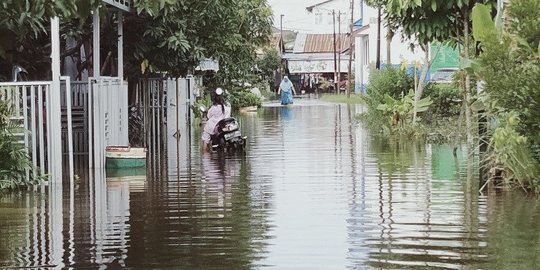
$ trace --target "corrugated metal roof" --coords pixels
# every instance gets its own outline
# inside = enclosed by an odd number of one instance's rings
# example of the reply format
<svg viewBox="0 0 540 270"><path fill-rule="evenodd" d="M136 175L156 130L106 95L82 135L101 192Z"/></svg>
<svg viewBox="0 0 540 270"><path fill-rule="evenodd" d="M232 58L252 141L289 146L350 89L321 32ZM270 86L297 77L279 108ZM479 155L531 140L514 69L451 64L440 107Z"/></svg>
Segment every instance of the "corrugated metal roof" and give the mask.
<svg viewBox="0 0 540 270"><path fill-rule="evenodd" d="M334 52L334 38L333 34L307 34L305 38L305 42L302 53L313 53ZM342 51L349 48L349 39L345 33L340 35L336 34L336 51Z"/></svg>

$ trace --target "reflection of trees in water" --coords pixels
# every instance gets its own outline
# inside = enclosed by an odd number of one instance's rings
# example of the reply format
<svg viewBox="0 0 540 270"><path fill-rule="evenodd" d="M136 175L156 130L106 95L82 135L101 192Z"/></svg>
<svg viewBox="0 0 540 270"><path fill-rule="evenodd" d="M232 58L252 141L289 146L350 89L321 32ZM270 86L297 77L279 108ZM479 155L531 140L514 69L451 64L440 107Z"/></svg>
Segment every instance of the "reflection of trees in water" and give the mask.
<svg viewBox="0 0 540 270"><path fill-rule="evenodd" d="M483 263L485 259L478 256L482 253L481 241L482 237L479 224L478 199L476 190L472 190L470 181L461 183L455 179L438 179L434 174L431 157L432 148L420 142L402 140L398 141L377 138L371 141L371 146L375 159L377 173L375 179L378 189L377 197L379 217L377 224L380 230L379 235L370 239L370 266L380 268L400 268L405 265L409 268L418 268L443 269Z"/></svg>
<svg viewBox="0 0 540 270"><path fill-rule="evenodd" d="M508 192L510 193L493 194L480 200L486 204L484 211L487 216L481 223L482 227L486 226L485 241L481 243L487 246L487 251L483 252L491 259L484 269L538 269L540 262L540 235L538 231L540 228L540 202L537 197L525 197L521 192Z"/></svg>
<svg viewBox="0 0 540 270"><path fill-rule="evenodd" d="M31 211L27 211L29 206L23 204L19 196L2 194L0 196L0 218L1 216L0 225L0 267L14 266L14 264L8 262L14 262L17 255L22 255L16 248L27 243L25 242L27 241L24 228L30 226L28 219L28 213Z"/></svg>
<svg viewBox="0 0 540 270"><path fill-rule="evenodd" d="M261 203L262 198L256 198L255 193L265 194L269 192L253 190L249 160L205 154L201 160L201 171L182 175L177 180L169 181L162 189L153 191L140 201L138 206L132 206L132 240L128 258L128 266L146 266L159 265L159 267L180 266L189 269L195 267L201 269L243 269L252 267L257 257L264 253L268 205ZM268 185L260 185L266 189Z"/></svg>
<svg viewBox="0 0 540 270"><path fill-rule="evenodd" d="M405 175L414 169L415 174L420 169L425 169L426 155L426 148L424 143L414 140L410 140L403 138L399 139L375 137L370 141L370 149L376 158L379 170L383 173L391 177L396 173L400 175Z"/></svg>

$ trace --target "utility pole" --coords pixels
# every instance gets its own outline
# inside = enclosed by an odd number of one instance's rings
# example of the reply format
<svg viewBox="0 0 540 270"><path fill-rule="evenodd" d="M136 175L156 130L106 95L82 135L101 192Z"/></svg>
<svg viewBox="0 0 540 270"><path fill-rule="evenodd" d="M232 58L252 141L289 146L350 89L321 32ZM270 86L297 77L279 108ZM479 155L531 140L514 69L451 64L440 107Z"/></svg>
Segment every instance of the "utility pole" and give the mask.
<svg viewBox="0 0 540 270"><path fill-rule="evenodd" d="M280 51L281 53L281 48L283 45L283 20L284 14L281 14L280 17L280 45L279 43L280 47Z"/></svg>
<svg viewBox="0 0 540 270"><path fill-rule="evenodd" d="M348 98L350 97L350 91L352 84L351 85L352 71L352 58L354 54L353 53L353 40L354 14L354 0L350 0L350 11L351 15L350 26L349 54L348 71L348 78L347 86L345 91ZM362 2L359 3L362 5Z"/></svg>
<svg viewBox="0 0 540 270"><path fill-rule="evenodd" d="M335 21L336 19L335 14L335 10L332 11L333 19L333 44L334 68L334 88L336 92L336 95L339 91L339 90L337 86L337 68L336 49L336 25Z"/></svg>
<svg viewBox="0 0 540 270"><path fill-rule="evenodd" d="M337 64L338 70L337 75L338 73L337 79L338 85L337 92L335 93L340 94L340 90L341 72L341 53L342 49L341 42L341 11L339 11L338 16L338 31L337 42L338 46L337 55L338 59Z"/></svg>
<svg viewBox="0 0 540 270"><path fill-rule="evenodd" d="M377 31L377 47L376 64L376 69L379 70L380 68L380 60L381 34L381 8L379 5L378 10L378 17L377 22L378 26Z"/></svg>
<svg viewBox="0 0 540 270"><path fill-rule="evenodd" d="M280 49L280 57L282 57L282 51L283 45L284 47L283 36L283 20L284 14L281 14L280 17L280 39L279 43ZM283 57L281 60L280 70L279 68L280 77L279 79L280 81L283 77ZM279 82L278 83L279 85Z"/></svg>

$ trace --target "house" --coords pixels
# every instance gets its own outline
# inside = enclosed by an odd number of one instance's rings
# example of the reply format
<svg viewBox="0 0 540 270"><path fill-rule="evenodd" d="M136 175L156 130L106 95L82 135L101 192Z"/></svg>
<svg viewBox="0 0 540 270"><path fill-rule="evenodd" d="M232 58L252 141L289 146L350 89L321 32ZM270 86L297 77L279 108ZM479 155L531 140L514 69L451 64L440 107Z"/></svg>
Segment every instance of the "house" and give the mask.
<svg viewBox="0 0 540 270"><path fill-rule="evenodd" d="M375 67L377 56L377 43L378 13L377 9L366 5L363 0L361 1L360 15L359 19L355 24L359 26L354 30L355 46L355 92L358 93L364 92L371 72ZM402 40L400 32L395 33L390 41L386 39L388 31L384 25L384 21L381 22L380 47L380 61L381 65L391 65L395 66L405 62L411 63L418 60L422 61L425 53L419 48L412 50L410 46L411 40ZM388 59L388 47L390 50L390 59Z"/></svg>
<svg viewBox="0 0 540 270"><path fill-rule="evenodd" d="M353 64L352 69L353 69L355 84L355 92L359 93L364 89L368 81L370 75L370 71L375 67L377 56L377 27L378 13L377 9L367 6L363 0L354 0L353 21L353 46L352 50ZM349 38L351 18L351 0L327 0L305 8L312 14L313 28L313 32L324 34L333 33L335 28L338 35L342 33L346 34L344 40ZM386 37L388 31L384 26L384 22L381 22L380 55L380 62L384 65L399 65L404 61L411 63L416 60L421 60L424 54L421 50L411 50L409 45L411 42L402 40L400 34L396 33L388 45ZM347 72L348 63L341 63L342 69L338 73L342 74ZM390 49L390 59L389 60L386 52L388 46ZM348 60L349 51L344 58ZM295 69L293 64L291 72Z"/></svg>
<svg viewBox="0 0 540 270"><path fill-rule="evenodd" d="M344 80L347 74L349 58L349 40L346 34L337 35L329 34L309 34L299 33L296 37L294 47L292 52L285 53L282 57L286 61L290 77L297 89L309 92L313 92L323 77L326 81Z"/></svg>
<svg viewBox="0 0 540 270"><path fill-rule="evenodd" d="M313 91L323 78L328 81L345 80L346 78L350 56L350 35L346 34L350 31L350 21L351 17L350 4L351 0L329 0L305 8L310 13L310 17L311 24L296 35L292 51L288 50L288 46L286 46L286 51L282 56L287 65L287 73L295 84L297 89L308 91ZM354 1L355 6L359 6L358 2Z"/></svg>
<svg viewBox="0 0 540 270"><path fill-rule="evenodd" d="M351 8L351 0L327 0L314 5L306 7L306 9L311 15L311 29L306 30L305 32L321 34L329 34L334 32L334 28L336 33L346 33L350 32ZM356 0L354 3L354 17L353 19L356 23L360 18L360 12L358 12L361 8L361 1Z"/></svg>

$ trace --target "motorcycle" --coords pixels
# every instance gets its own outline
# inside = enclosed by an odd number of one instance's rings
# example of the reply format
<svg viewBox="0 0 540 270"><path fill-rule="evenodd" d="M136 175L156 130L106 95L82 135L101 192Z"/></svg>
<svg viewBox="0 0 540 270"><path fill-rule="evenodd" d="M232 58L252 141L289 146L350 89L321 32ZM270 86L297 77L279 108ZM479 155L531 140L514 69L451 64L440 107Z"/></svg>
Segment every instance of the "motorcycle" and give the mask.
<svg viewBox="0 0 540 270"><path fill-rule="evenodd" d="M222 120L217 123L215 131L215 134L211 136L211 143L213 151L233 152L244 152L245 150L247 137L241 135L238 122L235 118L231 117Z"/></svg>

